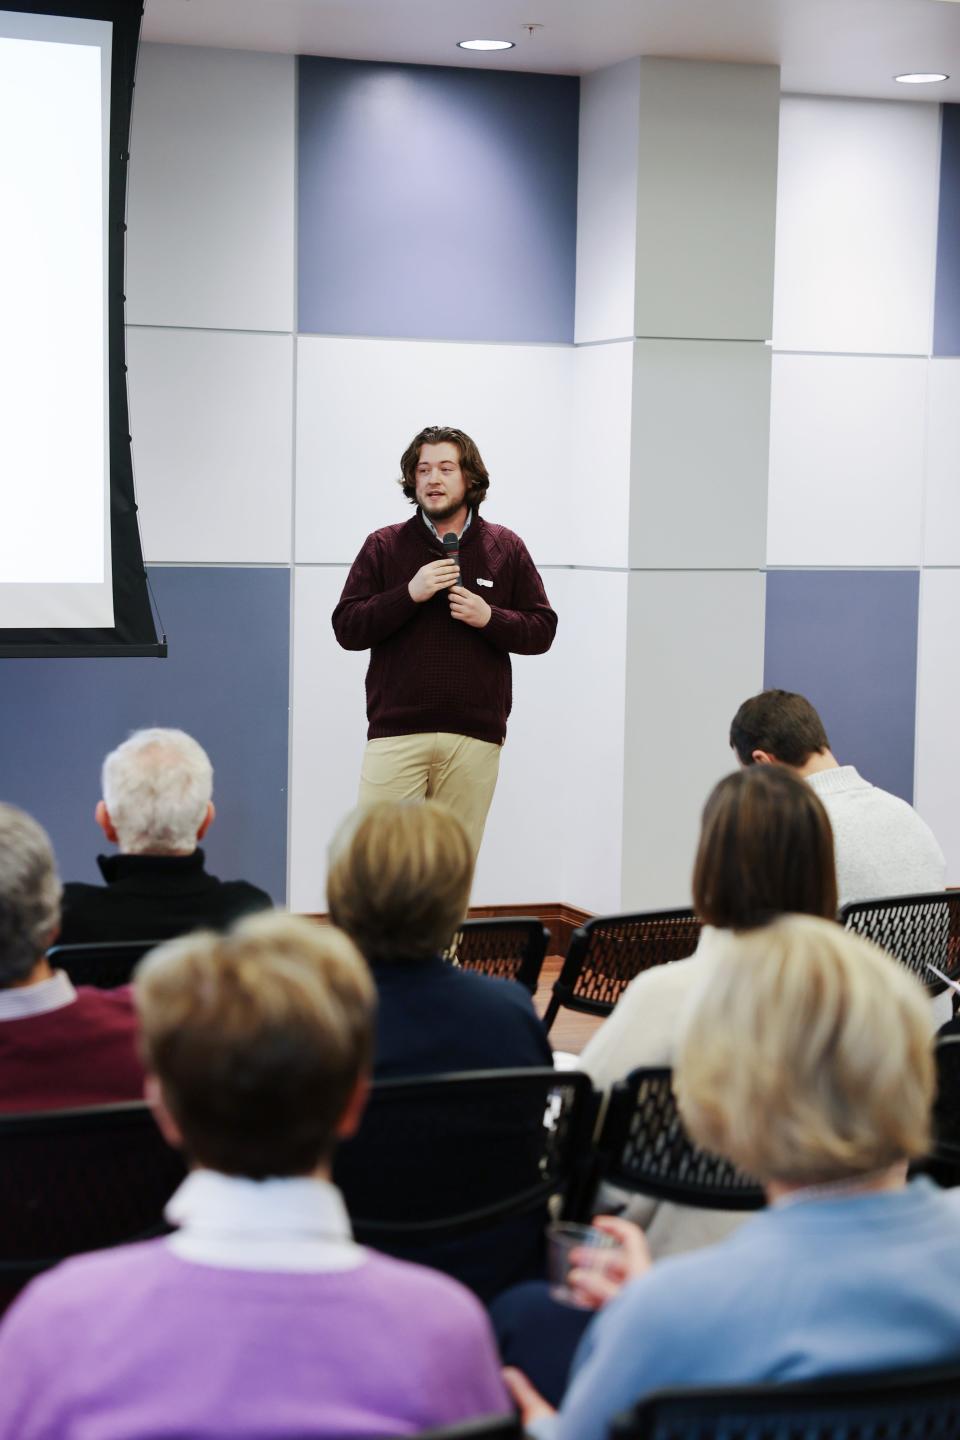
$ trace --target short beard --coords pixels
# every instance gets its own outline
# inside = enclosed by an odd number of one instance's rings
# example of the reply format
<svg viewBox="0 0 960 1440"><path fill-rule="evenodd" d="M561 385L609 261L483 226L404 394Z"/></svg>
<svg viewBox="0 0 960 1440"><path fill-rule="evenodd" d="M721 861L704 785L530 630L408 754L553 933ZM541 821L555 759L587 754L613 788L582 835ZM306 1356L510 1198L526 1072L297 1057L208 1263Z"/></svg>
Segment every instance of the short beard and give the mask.
<svg viewBox="0 0 960 1440"><path fill-rule="evenodd" d="M431 511L421 504L420 509L434 525L447 521L465 506L469 509L469 502L466 496L461 500L455 503L451 502L439 511Z"/></svg>

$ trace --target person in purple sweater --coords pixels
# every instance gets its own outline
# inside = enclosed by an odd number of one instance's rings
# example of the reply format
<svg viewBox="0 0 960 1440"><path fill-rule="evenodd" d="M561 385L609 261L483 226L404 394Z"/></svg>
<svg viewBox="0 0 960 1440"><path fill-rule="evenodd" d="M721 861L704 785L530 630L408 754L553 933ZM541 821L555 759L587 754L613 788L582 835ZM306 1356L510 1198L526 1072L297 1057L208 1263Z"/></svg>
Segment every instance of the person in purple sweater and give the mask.
<svg viewBox="0 0 960 1440"><path fill-rule="evenodd" d="M523 540L505 527L485 522L478 513L489 486L489 475L475 443L460 429L433 426L418 432L402 456L400 481L405 497L418 508L412 519L377 530L367 538L350 571L332 621L337 640L346 650L372 650L366 679L368 739L361 775L360 801L437 798L461 817L477 854L494 790L512 701L511 653L538 655L550 649L558 622ZM454 558L444 549L443 538L455 537Z"/></svg>
<svg viewBox="0 0 960 1440"><path fill-rule="evenodd" d="M142 964L134 985L149 1073L148 1093L166 1138L185 1149L194 1167L167 1207L173 1236L72 1259L30 1285L0 1324L0 1437L4 1440L96 1435L99 1440L129 1440L132 1436L222 1437L394 1436L510 1411L488 1323L476 1298L445 1276L368 1251L354 1242L344 1204L329 1178L334 1143L356 1127L363 1107L373 1043L374 989L365 966L346 935L280 914L247 919L224 937L205 932L167 943Z"/></svg>

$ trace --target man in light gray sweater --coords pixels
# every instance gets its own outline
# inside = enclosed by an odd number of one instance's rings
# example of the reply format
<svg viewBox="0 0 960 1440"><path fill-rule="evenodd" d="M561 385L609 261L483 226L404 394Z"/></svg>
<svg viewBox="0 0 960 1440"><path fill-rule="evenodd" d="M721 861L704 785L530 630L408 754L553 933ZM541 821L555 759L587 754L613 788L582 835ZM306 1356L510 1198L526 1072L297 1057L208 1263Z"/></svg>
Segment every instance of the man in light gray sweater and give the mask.
<svg viewBox="0 0 960 1440"><path fill-rule="evenodd" d="M730 742L741 764L783 764L808 781L826 808L834 834L839 903L942 890L945 886L946 858L930 828L907 802L866 782L852 765L840 766L831 751L825 730L816 709L803 696L774 688L744 701L731 723Z"/></svg>

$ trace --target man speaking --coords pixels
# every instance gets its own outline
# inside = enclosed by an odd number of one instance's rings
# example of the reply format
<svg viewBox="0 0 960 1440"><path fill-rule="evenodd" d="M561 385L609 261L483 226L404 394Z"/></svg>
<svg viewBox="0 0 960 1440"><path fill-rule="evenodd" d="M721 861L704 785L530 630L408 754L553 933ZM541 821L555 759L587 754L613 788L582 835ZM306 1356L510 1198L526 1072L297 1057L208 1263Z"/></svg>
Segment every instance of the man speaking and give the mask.
<svg viewBox="0 0 960 1440"><path fill-rule="evenodd" d="M352 567L331 621L338 641L347 650L372 650L366 679L368 738L361 775L360 804L382 799L438 799L454 810L465 826L477 853L494 790L512 697L510 653L539 654L549 650L558 624L538 573L521 539L505 527L485 522L477 513L489 487L489 476L474 441L455 427L427 427L414 438L402 456L400 485L417 510L411 520L377 530L368 537Z"/></svg>

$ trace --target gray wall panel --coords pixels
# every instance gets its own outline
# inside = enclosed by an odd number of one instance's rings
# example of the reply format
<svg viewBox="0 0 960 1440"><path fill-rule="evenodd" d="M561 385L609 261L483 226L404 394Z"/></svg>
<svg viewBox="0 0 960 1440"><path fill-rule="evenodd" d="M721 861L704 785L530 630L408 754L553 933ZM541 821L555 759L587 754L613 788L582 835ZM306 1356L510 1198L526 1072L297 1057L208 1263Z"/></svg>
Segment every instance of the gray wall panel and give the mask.
<svg viewBox="0 0 960 1440"><path fill-rule="evenodd" d="M767 577L764 685L806 694L821 715L837 761L854 764L864 778L912 802L913 794L919 586L918 571L773 571Z"/></svg>
<svg viewBox="0 0 960 1440"><path fill-rule="evenodd" d="M193 734L208 749L214 766L217 819L204 843L210 869L223 878L245 878L264 887L282 904L286 887L286 845L289 631L289 573L288 569L162 568L150 572L171 649L168 660L8 660L0 662L0 797L33 813L50 831L64 879L99 880L95 854L108 848L91 815L99 796L99 773L103 755L135 728L154 725L177 726Z"/></svg>

